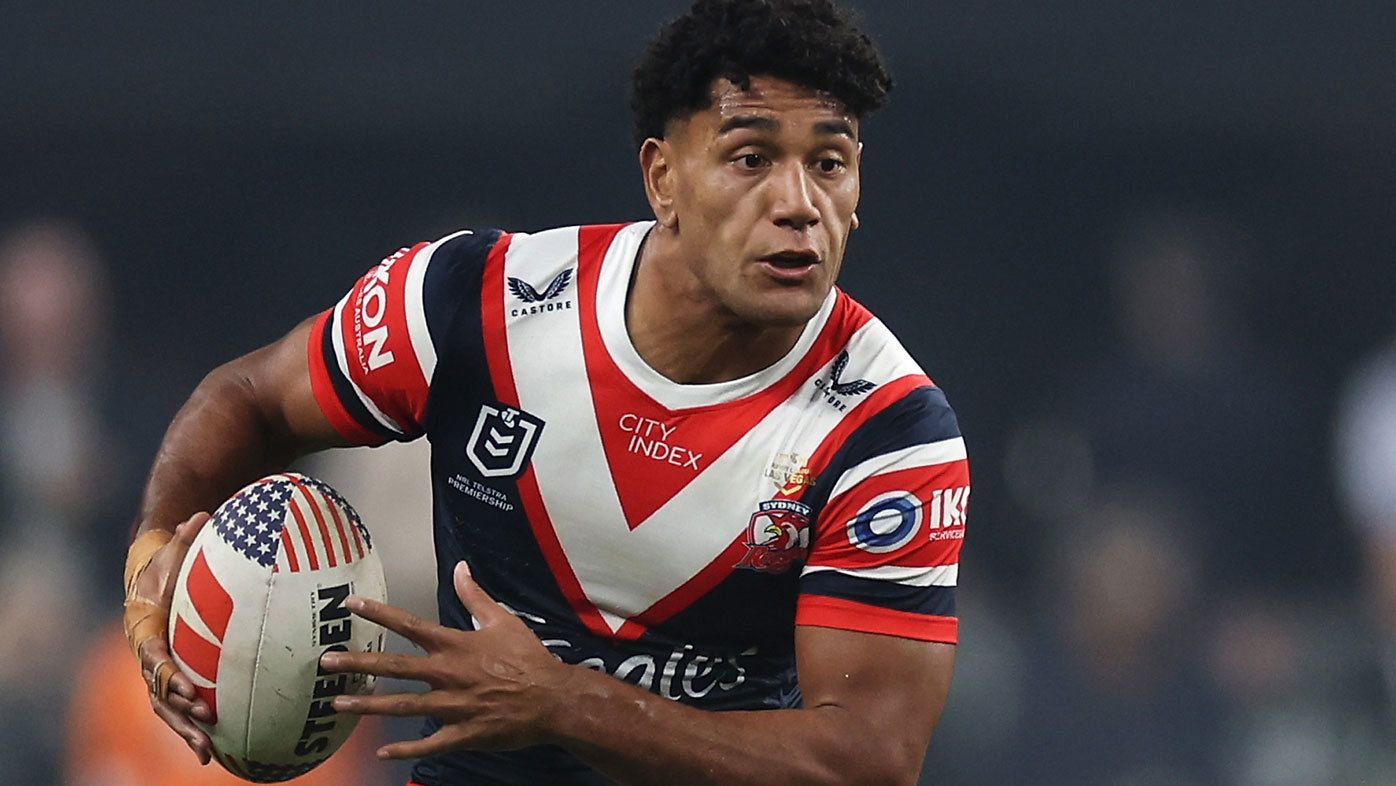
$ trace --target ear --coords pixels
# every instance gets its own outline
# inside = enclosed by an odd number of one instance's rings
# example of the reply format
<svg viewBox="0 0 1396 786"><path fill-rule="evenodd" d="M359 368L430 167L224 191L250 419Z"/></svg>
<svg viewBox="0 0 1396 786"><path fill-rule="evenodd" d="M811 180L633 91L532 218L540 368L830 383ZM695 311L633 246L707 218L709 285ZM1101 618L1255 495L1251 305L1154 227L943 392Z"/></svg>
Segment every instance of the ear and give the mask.
<svg viewBox="0 0 1396 786"><path fill-rule="evenodd" d="M862 161L863 157L864 145L860 140L857 147L857 156L858 170L861 172ZM850 226L851 230L856 230L860 227L860 222L856 210L852 213Z"/></svg>
<svg viewBox="0 0 1396 786"><path fill-rule="evenodd" d="M674 170L670 163L670 157L673 152L670 143L663 139L652 137L645 140L640 150L639 156L646 195L656 219L661 226L672 229L677 225L678 217L674 207Z"/></svg>

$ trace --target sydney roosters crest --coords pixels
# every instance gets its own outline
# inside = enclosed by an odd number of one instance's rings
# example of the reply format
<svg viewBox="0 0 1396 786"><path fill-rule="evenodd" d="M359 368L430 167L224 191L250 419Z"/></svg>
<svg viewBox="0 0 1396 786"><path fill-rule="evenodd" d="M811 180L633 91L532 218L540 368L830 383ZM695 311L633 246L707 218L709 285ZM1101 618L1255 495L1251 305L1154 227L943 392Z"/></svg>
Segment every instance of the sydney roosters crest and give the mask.
<svg viewBox="0 0 1396 786"><path fill-rule="evenodd" d="M784 573L793 563L804 560L809 550L810 507L798 501L782 499L761 502L757 511L750 519L745 540L748 552L734 567L772 573Z"/></svg>

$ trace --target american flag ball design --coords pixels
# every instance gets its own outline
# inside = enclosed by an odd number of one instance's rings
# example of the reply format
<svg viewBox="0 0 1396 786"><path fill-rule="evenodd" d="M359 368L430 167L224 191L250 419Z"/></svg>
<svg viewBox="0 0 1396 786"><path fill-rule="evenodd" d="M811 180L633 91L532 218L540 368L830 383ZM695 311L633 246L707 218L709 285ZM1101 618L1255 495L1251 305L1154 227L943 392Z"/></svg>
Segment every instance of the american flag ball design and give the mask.
<svg viewBox="0 0 1396 786"><path fill-rule="evenodd" d="M350 593L387 601L381 566L367 529L354 509L327 483L295 473L281 473L261 479L240 490L216 510L210 523L196 536L177 578L168 634L174 660L215 714L215 722L206 726L219 762L232 773L253 782L281 781L308 771L333 754L353 728L356 717L333 712L327 698L339 693L371 693L371 678L320 674L318 660L326 650L382 651L382 627L351 615L343 603Z"/></svg>
<svg viewBox="0 0 1396 786"><path fill-rule="evenodd" d="M361 559L371 547L369 535L359 516L336 491L321 481L293 473L268 477L243 489L218 509L211 523L218 535L243 556L265 567L296 572L325 564L331 567Z"/></svg>

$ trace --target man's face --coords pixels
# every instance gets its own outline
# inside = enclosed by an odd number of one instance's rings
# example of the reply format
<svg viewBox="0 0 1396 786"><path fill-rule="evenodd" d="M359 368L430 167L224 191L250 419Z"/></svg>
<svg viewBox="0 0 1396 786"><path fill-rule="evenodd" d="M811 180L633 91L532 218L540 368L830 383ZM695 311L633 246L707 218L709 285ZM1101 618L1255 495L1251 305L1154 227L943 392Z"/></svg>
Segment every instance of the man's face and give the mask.
<svg viewBox="0 0 1396 786"><path fill-rule="evenodd" d="M714 82L712 107L671 124L664 144L671 171L672 208L680 240L694 277L721 308L745 323L764 326L803 325L817 312L839 273L860 192L858 124L839 102L825 94L777 78L754 76L745 92L724 78Z"/></svg>

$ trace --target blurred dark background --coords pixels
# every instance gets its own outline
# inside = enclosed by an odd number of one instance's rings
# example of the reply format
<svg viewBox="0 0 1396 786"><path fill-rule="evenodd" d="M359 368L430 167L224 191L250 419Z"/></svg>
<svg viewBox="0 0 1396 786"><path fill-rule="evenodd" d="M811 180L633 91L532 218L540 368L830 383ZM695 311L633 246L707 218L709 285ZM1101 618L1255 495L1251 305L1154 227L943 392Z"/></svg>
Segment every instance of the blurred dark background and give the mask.
<svg viewBox="0 0 1396 786"><path fill-rule="evenodd" d="M857 4L899 82L889 105L865 124L864 203L841 285L885 320L949 395L968 439L977 488L962 574L962 643L956 684L922 782L942 784L1396 784L1396 214L1396 3L1367 1L1126 4L1082 0L940 4L867 0ZM387 251L469 225L521 229L647 218L628 117L629 73L650 35L685 2L301 4L275 9L180 4L0 3L0 440L0 624L16 635L0 649L0 762L3 779L61 768L75 784L149 783L88 749L73 729L103 706L56 675L77 670L105 684L97 643L115 618L121 555L143 475L167 421L207 369L270 340L329 303Z"/></svg>

